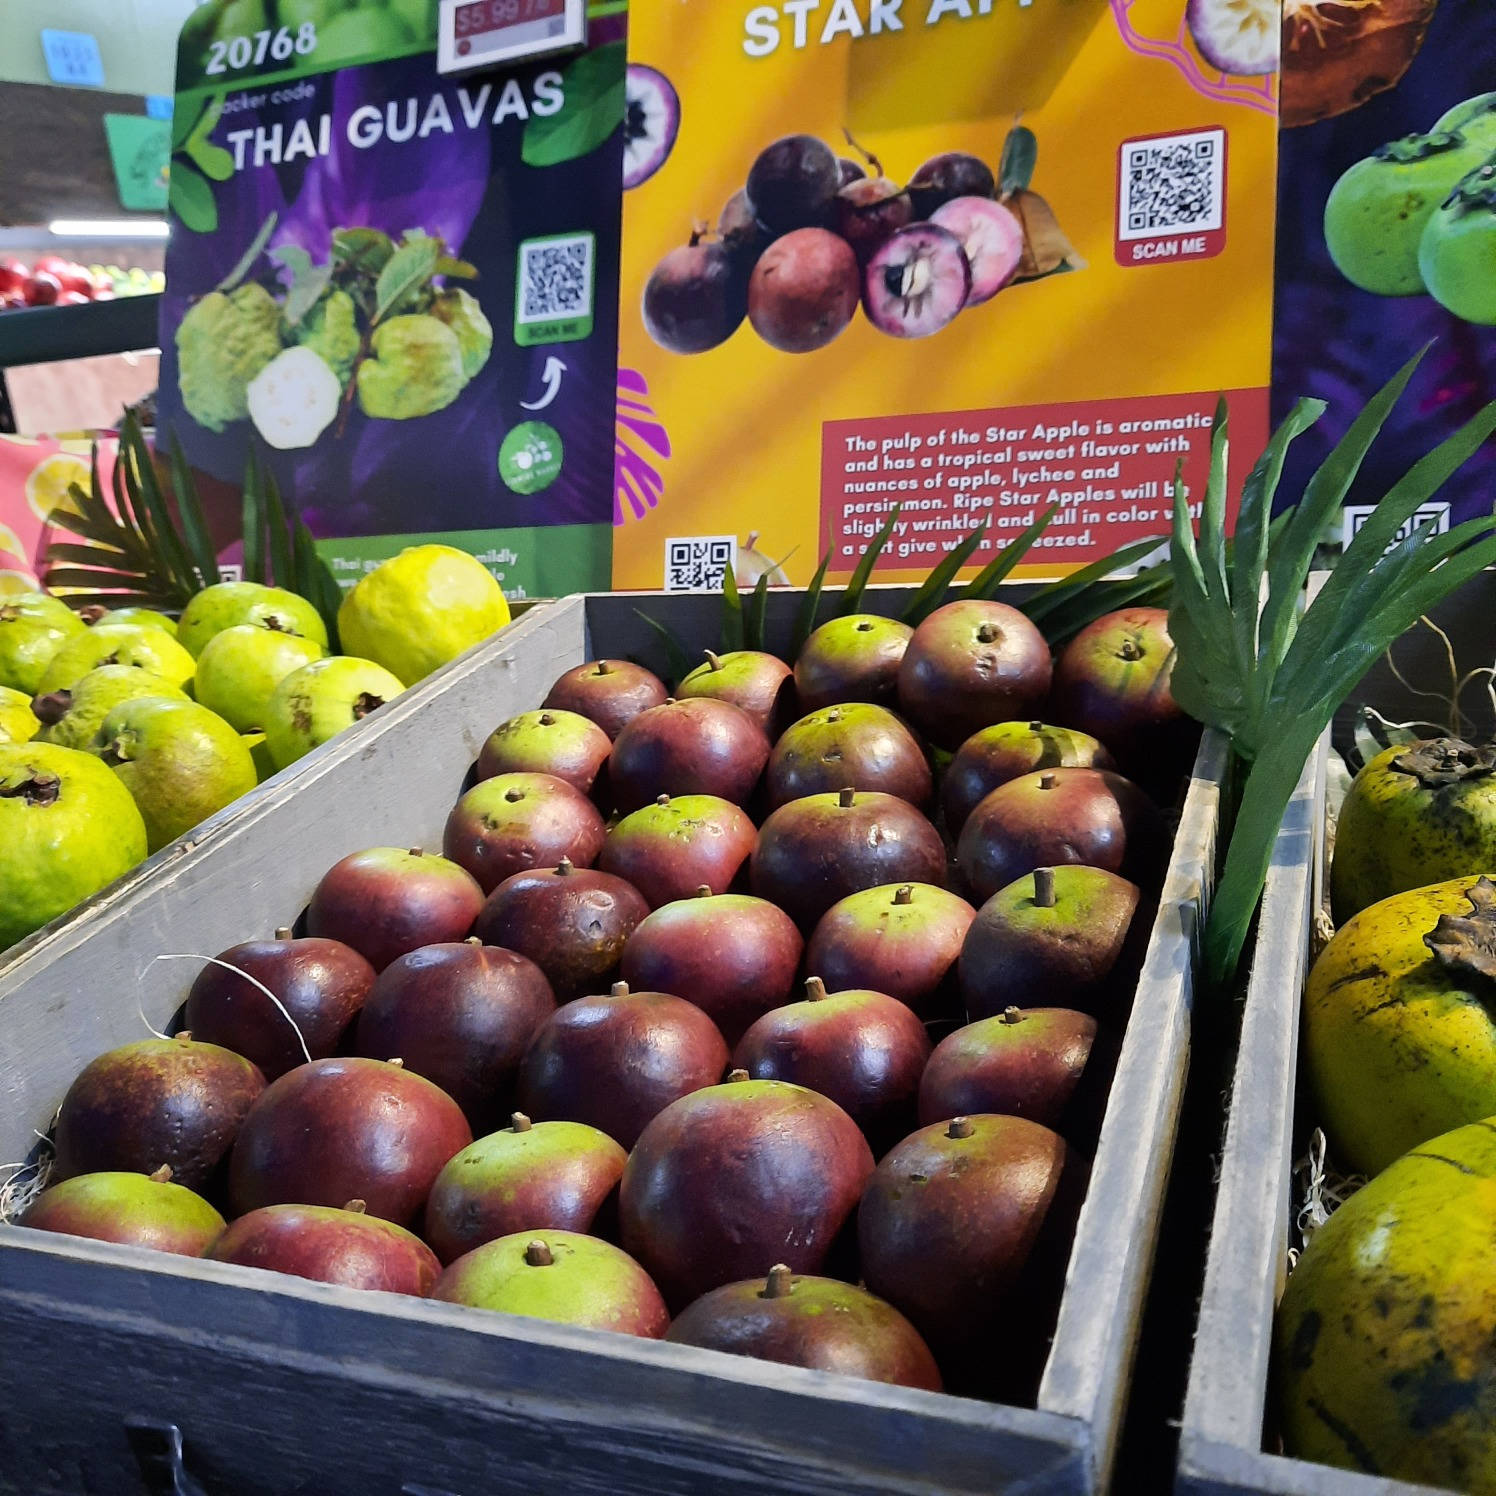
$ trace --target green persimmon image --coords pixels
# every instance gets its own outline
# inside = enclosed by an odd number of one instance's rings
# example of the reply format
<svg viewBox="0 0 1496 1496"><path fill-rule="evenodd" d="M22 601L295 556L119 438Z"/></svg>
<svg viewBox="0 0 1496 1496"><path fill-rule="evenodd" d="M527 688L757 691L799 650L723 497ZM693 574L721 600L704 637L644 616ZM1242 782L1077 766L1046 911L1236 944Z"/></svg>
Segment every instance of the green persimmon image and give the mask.
<svg viewBox="0 0 1496 1496"><path fill-rule="evenodd" d="M1426 224L1463 176L1481 164L1489 153L1458 130L1406 136L1388 144L1347 170L1333 187L1325 206L1324 229L1327 248L1339 271L1358 288L1383 296L1412 296L1425 290L1418 249Z"/></svg>
<svg viewBox="0 0 1496 1496"><path fill-rule="evenodd" d="M1419 248L1420 271L1429 292L1448 311L1470 323L1496 327L1496 156L1465 177L1428 221Z"/></svg>
<svg viewBox="0 0 1496 1496"><path fill-rule="evenodd" d="M1482 146L1488 151L1496 151L1496 92L1489 92L1474 97L1450 109L1435 123L1430 133L1460 131L1469 142Z"/></svg>
<svg viewBox="0 0 1496 1496"><path fill-rule="evenodd" d="M356 377L359 402L366 416L382 419L410 419L434 413L452 403L466 383L461 346L457 334L445 322L429 314L396 316L375 329L372 339L372 356L359 365Z"/></svg>
<svg viewBox="0 0 1496 1496"><path fill-rule="evenodd" d="M247 393L249 385L282 350L280 306L262 286L250 282L227 294L215 290L202 298L187 313L175 334L179 366L179 387L184 407L197 423L216 433L249 415Z"/></svg>

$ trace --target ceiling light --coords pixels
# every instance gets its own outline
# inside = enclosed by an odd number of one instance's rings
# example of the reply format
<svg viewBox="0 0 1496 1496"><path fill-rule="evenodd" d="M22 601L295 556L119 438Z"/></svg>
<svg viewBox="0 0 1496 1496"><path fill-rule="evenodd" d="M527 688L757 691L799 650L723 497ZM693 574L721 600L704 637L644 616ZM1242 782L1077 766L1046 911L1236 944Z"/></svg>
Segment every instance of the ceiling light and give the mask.
<svg viewBox="0 0 1496 1496"><path fill-rule="evenodd" d="M58 237L89 239L167 239L170 227L163 219L57 219L48 223L48 232Z"/></svg>

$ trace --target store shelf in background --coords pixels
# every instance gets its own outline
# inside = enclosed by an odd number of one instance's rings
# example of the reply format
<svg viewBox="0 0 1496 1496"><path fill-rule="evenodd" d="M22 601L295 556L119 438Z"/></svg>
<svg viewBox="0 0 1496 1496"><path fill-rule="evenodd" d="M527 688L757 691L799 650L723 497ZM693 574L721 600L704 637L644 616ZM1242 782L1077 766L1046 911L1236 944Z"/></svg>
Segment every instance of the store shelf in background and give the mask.
<svg viewBox="0 0 1496 1496"><path fill-rule="evenodd" d="M145 294L64 307L38 307L0 313L0 369L77 358L150 349L157 347L160 294Z"/></svg>

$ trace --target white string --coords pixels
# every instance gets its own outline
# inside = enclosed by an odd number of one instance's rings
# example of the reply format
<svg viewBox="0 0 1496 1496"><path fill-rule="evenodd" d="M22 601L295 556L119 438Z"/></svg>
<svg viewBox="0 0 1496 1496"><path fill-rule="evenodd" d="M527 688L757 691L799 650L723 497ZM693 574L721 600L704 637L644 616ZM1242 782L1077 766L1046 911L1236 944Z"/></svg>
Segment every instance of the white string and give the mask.
<svg viewBox="0 0 1496 1496"><path fill-rule="evenodd" d="M165 1040L171 1037L153 1027L144 1013L142 999L137 991L137 1013L146 1029L156 1038Z"/></svg>
<svg viewBox="0 0 1496 1496"><path fill-rule="evenodd" d="M311 1064L312 1058L309 1048L297 1023L280 1000L267 986L243 970L219 958L197 955L190 953L157 954L150 964L163 960L182 959L202 961L236 973L257 988L268 997L293 1029L307 1062Z"/></svg>

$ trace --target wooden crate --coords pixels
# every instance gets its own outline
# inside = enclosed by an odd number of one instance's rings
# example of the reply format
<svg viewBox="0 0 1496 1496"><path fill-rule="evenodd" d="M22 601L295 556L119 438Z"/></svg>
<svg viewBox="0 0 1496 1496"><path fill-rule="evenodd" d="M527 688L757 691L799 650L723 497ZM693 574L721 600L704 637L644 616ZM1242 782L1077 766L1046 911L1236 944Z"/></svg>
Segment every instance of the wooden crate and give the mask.
<svg viewBox="0 0 1496 1496"><path fill-rule="evenodd" d="M1187 1060L1197 929L1213 878L1224 743L1208 734L1195 767L1078 1227L1062 1308L1035 1409L1004 1406L873 1384L686 1348L335 1287L106 1244L0 1227L0 1490L45 1496L138 1489L126 1421L145 1418L181 1428L189 1470L209 1495L424 1491L461 1496L718 1492L1087 1493L1108 1486L1168 1172ZM642 606L700 645L716 640L720 603L715 597L599 595L544 606L250 796L197 841L105 894L0 973L0 1159L26 1157L78 1069L99 1052L144 1035L137 1007L158 1027L177 1009L197 969L192 962L151 963L162 952L207 955L288 922L333 860L368 844L438 845L444 818L487 732L503 718L537 705L558 673L596 654L655 656L659 642L634 611ZM800 595L773 593L768 618L770 645L786 648ZM872 588L864 606L893 614L908 600L908 588Z"/></svg>

